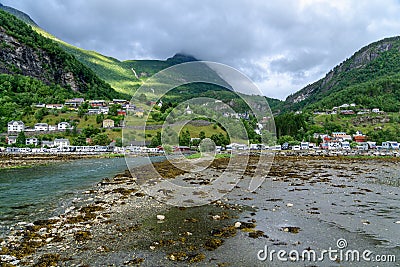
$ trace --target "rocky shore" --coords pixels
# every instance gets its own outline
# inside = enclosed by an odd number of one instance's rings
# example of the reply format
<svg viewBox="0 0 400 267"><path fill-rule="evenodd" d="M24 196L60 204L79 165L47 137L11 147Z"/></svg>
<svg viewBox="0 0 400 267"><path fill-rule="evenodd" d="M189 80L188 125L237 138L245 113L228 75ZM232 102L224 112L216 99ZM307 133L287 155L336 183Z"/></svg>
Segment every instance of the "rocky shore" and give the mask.
<svg viewBox="0 0 400 267"><path fill-rule="evenodd" d="M220 200L204 206L188 208L173 207L160 203L143 193L138 186L134 177L127 171L118 175L111 179L105 179L73 201L74 205L67 208L64 213L52 218L33 222L19 222L0 243L0 257L2 266L171 266L177 265L208 266L257 266L257 250L267 244L280 248L306 247L315 246L314 240L331 240L325 228L321 229L321 221L333 220L337 224L344 213L347 219L352 208L332 194L337 191L340 196L348 196L358 212L370 208L366 203L372 202L379 203L380 199L374 202L373 197L383 197L385 201L390 201L377 189L353 185L359 179L373 180L382 172L381 176L391 177L398 170L399 162L397 158L374 159L327 158L311 156L313 157L277 157L268 176L268 180L261 190L254 192L247 191L245 186L238 184L233 191ZM174 169L168 162L157 163L153 164L163 177L172 178L177 175L181 175L194 184L205 183L212 172L217 175L223 171L228 159L219 159L214 161L205 178L200 174L194 176ZM384 219L376 221L367 217L360 221L360 228L384 224ZM251 177L256 158L252 158L242 179L243 183ZM327 200L332 202L327 207L319 204ZM359 230L354 230L354 234L346 230L348 236L356 235ZM394 199L392 204L398 203L397 195L391 195ZM390 225L395 225L397 219L390 219ZM366 245L370 242L363 239L359 242ZM333 219L329 219L332 213L339 214ZM329 232L337 234L337 229ZM380 236L376 232L370 236ZM359 218L357 213L354 218ZM383 241L377 243L383 245Z"/></svg>

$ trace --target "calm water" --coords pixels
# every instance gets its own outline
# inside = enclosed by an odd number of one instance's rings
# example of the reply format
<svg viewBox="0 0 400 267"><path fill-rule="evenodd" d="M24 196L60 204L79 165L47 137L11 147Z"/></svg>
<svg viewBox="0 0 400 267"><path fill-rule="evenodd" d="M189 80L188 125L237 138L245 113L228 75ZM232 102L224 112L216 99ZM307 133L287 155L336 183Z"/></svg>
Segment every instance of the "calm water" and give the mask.
<svg viewBox="0 0 400 267"><path fill-rule="evenodd" d="M24 169L0 170L0 235L5 232L10 225L23 221L27 222L31 222L37 219L45 219L60 212L60 207L65 203L70 201L78 195L80 191L85 190L107 177L112 177L116 174L128 169L124 158L115 158L113 159L93 159L74 161L46 166L41 166ZM147 161L138 157L135 161L140 165Z"/></svg>

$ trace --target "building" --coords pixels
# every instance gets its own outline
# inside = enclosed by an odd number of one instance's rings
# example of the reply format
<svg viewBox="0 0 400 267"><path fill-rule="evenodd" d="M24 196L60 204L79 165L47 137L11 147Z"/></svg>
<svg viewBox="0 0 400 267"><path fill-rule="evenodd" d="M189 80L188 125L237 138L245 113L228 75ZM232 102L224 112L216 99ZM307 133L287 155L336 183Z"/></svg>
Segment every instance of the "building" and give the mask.
<svg viewBox="0 0 400 267"><path fill-rule="evenodd" d="M8 133L14 133L23 132L25 129L25 124L21 121L10 121L8 124Z"/></svg>
<svg viewBox="0 0 400 267"><path fill-rule="evenodd" d="M17 136L8 136L7 139L7 144L9 145L16 144L17 138Z"/></svg>
<svg viewBox="0 0 400 267"><path fill-rule="evenodd" d="M341 109L340 114L345 115L353 115L356 113L352 110L342 110Z"/></svg>
<svg viewBox="0 0 400 267"><path fill-rule="evenodd" d="M381 113L380 109L378 108L373 108L372 111L374 113Z"/></svg>
<svg viewBox="0 0 400 267"><path fill-rule="evenodd" d="M191 115L193 112L190 107L189 105L188 105L185 111L185 112L187 115Z"/></svg>
<svg viewBox="0 0 400 267"><path fill-rule="evenodd" d="M49 147L49 148L54 146L54 142L52 141L42 141L42 147Z"/></svg>
<svg viewBox="0 0 400 267"><path fill-rule="evenodd" d="M144 115L144 110L142 109L136 109L135 112L135 116L139 117L143 117Z"/></svg>
<svg viewBox="0 0 400 267"><path fill-rule="evenodd" d="M47 104L45 107L48 109L55 109L59 110L63 108L65 106L62 104Z"/></svg>
<svg viewBox="0 0 400 267"><path fill-rule="evenodd" d="M88 109L88 113L86 114L91 115L97 115L101 114L101 110L97 108L93 109Z"/></svg>
<svg viewBox="0 0 400 267"><path fill-rule="evenodd" d="M122 110L118 110L117 113L119 116L126 116L127 115L126 111Z"/></svg>
<svg viewBox="0 0 400 267"><path fill-rule="evenodd" d="M49 131L49 125L46 123L38 123L34 125L34 128L36 132L47 131Z"/></svg>
<svg viewBox="0 0 400 267"><path fill-rule="evenodd" d="M358 131L357 131L355 135L353 135L354 141L358 143L363 143L367 141L367 136L363 135L362 132Z"/></svg>
<svg viewBox="0 0 400 267"><path fill-rule="evenodd" d="M38 139L33 137L34 138L26 138L26 145L32 145L37 146L39 142Z"/></svg>
<svg viewBox="0 0 400 267"><path fill-rule="evenodd" d="M103 128L114 128L115 123L114 120L109 119L105 119L104 121L103 119Z"/></svg>
<svg viewBox="0 0 400 267"><path fill-rule="evenodd" d="M65 147L70 145L70 143L68 139L55 139L54 142L54 146L57 147Z"/></svg>
<svg viewBox="0 0 400 267"><path fill-rule="evenodd" d="M48 128L49 126L48 130L51 131L57 131L57 125L49 125Z"/></svg>
<svg viewBox="0 0 400 267"><path fill-rule="evenodd" d="M129 103L129 101L128 100L120 99L113 99L112 103L115 104L119 104L123 106L128 105Z"/></svg>
<svg viewBox="0 0 400 267"><path fill-rule="evenodd" d="M92 107L101 107L106 106L106 101L102 100L91 100L90 102L89 100L89 105Z"/></svg>
<svg viewBox="0 0 400 267"><path fill-rule="evenodd" d="M59 131L64 131L68 129L71 129L71 127L70 123L66 122L59 122L57 126Z"/></svg>
<svg viewBox="0 0 400 267"><path fill-rule="evenodd" d="M352 141L352 139L351 135L346 134L348 133L342 132L333 132L332 135L333 138L339 141Z"/></svg>
<svg viewBox="0 0 400 267"><path fill-rule="evenodd" d="M82 98L73 98L75 99L70 99L65 101L65 105L73 108L76 108L83 104L86 101Z"/></svg>

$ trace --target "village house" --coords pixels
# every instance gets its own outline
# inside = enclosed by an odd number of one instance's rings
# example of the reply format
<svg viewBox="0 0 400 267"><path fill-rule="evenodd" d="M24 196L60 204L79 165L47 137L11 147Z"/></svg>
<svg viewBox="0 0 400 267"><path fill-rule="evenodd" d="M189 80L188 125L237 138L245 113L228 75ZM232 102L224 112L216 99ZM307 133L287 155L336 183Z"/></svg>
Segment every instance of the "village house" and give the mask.
<svg viewBox="0 0 400 267"><path fill-rule="evenodd" d="M122 110L118 110L117 112L118 116L126 116L127 115L126 111Z"/></svg>
<svg viewBox="0 0 400 267"><path fill-rule="evenodd" d="M31 138L26 138L26 142L25 140L26 145L32 145L37 146L39 142L37 138L33 137Z"/></svg>
<svg viewBox="0 0 400 267"><path fill-rule="evenodd" d="M90 100L89 103L90 106L93 107L101 107L106 106L106 101L102 100Z"/></svg>
<svg viewBox="0 0 400 267"><path fill-rule="evenodd" d="M109 107L101 107L99 108L100 112L101 113L107 115L108 115L109 111Z"/></svg>
<svg viewBox="0 0 400 267"><path fill-rule="evenodd" d="M115 104L119 104L123 107L129 104L129 101L121 99L113 99L112 103Z"/></svg>
<svg viewBox="0 0 400 267"><path fill-rule="evenodd" d="M12 121L8 123L8 133L14 133L23 132L25 129L25 124L21 121Z"/></svg>
<svg viewBox="0 0 400 267"><path fill-rule="evenodd" d="M135 112L135 116L139 117L143 117L144 115L144 110L142 109L136 109Z"/></svg>
<svg viewBox="0 0 400 267"><path fill-rule="evenodd" d="M354 136L353 134L354 141L358 143L363 143L367 141L367 136L362 134L363 133L359 131L358 130Z"/></svg>
<svg viewBox="0 0 400 267"><path fill-rule="evenodd" d="M70 143L68 139L55 139L54 142L54 146L57 147L65 147L70 145Z"/></svg>
<svg viewBox="0 0 400 267"><path fill-rule="evenodd" d="M8 136L7 139L7 144L9 145L16 144L17 138L17 136Z"/></svg>
<svg viewBox="0 0 400 267"><path fill-rule="evenodd" d="M87 114L90 115L97 115L101 114L101 110L97 108L95 109L88 109L88 110Z"/></svg>
<svg viewBox="0 0 400 267"><path fill-rule="evenodd" d="M332 135L333 138L339 141L352 141L352 137L345 132L333 132Z"/></svg>
<svg viewBox="0 0 400 267"><path fill-rule="evenodd" d="M41 142L41 146L44 147L53 147L54 146L54 142L52 141L48 141L44 140Z"/></svg>
<svg viewBox="0 0 400 267"><path fill-rule="evenodd" d="M71 127L70 123L66 122L59 122L57 126L59 131L64 131L68 129L71 129Z"/></svg>
<svg viewBox="0 0 400 267"><path fill-rule="evenodd" d="M83 104L85 102L84 98L73 98L75 99L70 99L65 101L65 105L68 106L72 108L76 108Z"/></svg>
<svg viewBox="0 0 400 267"><path fill-rule="evenodd" d="M353 115L356 113L352 110L342 110L341 109L340 114L345 115Z"/></svg>
<svg viewBox="0 0 400 267"><path fill-rule="evenodd" d="M59 110L63 108L65 106L62 104L47 104L45 107L48 109L55 109Z"/></svg>
<svg viewBox="0 0 400 267"><path fill-rule="evenodd" d="M114 120L109 119L105 119L104 121L103 119L103 128L114 128L115 123Z"/></svg>
<svg viewBox="0 0 400 267"><path fill-rule="evenodd" d="M57 131L57 125L49 125L48 127L48 131Z"/></svg>
<svg viewBox="0 0 400 267"><path fill-rule="evenodd" d="M49 125L46 123L38 123L34 125L34 128L36 132L47 131L49 131Z"/></svg>

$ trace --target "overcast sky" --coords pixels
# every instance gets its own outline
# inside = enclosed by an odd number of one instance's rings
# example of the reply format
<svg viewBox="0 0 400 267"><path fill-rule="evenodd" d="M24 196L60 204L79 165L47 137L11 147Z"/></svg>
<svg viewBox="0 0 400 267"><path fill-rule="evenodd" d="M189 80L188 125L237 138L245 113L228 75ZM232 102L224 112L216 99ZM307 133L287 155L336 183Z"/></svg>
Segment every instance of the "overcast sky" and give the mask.
<svg viewBox="0 0 400 267"><path fill-rule="evenodd" d="M11 6L29 14L35 22L50 33L67 42L88 50L95 50L103 54L123 60L130 59L165 59L179 52L190 54L200 59L225 63L242 71L250 77L267 96L283 99L290 94L321 78L336 65L352 55L356 51L371 42L387 37L400 35L400 4L398 0L367 0L363 1L339 0L283 0L279 1L259 0L139 0L42 0L38 1L26 0L0 0L5 5Z"/></svg>

